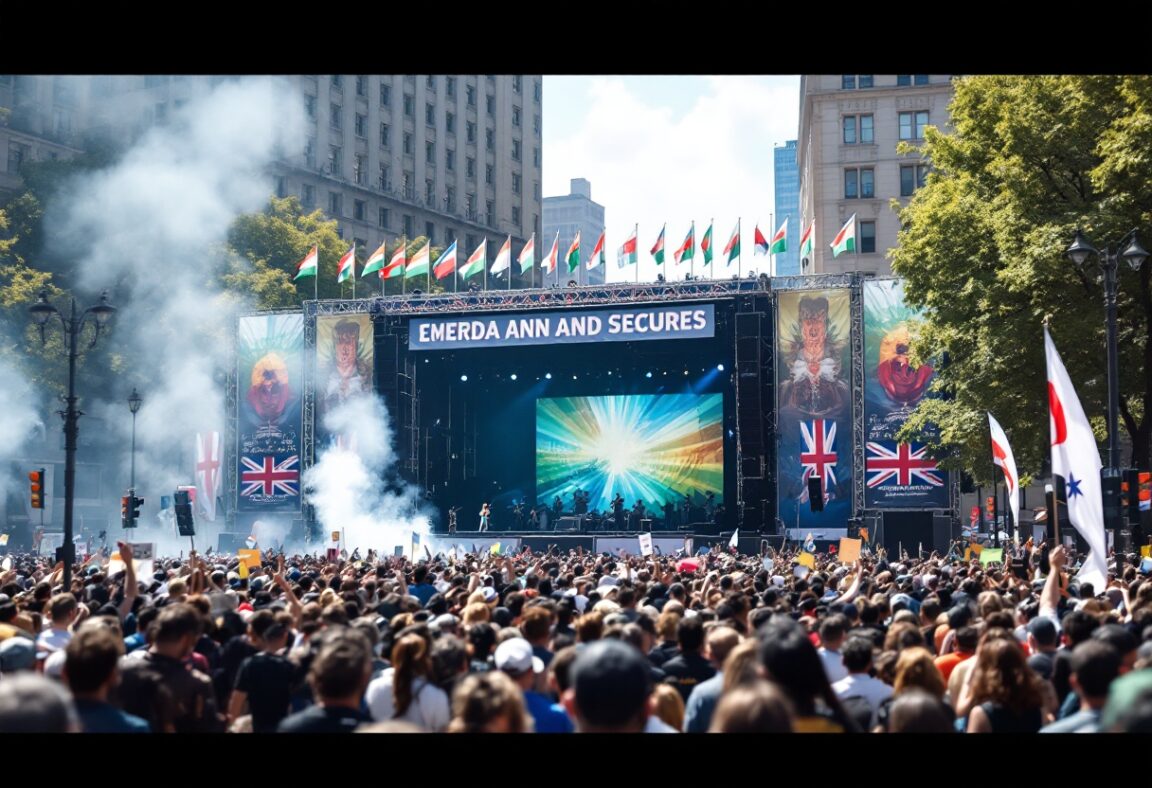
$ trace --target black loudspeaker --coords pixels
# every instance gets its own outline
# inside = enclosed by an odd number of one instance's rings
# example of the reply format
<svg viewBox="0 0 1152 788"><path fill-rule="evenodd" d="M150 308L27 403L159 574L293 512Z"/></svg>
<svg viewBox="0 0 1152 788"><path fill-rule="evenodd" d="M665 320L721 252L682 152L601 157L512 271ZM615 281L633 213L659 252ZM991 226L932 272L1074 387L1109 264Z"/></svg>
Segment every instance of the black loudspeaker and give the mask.
<svg viewBox="0 0 1152 788"><path fill-rule="evenodd" d="M819 512L823 511L824 506L822 486L822 479L817 476L809 476L807 480L807 486L811 512Z"/></svg>
<svg viewBox="0 0 1152 788"><path fill-rule="evenodd" d="M176 491L175 496L174 512L176 516L179 535L182 537L191 537L195 536L193 517L189 496L187 491Z"/></svg>
<svg viewBox="0 0 1152 788"><path fill-rule="evenodd" d="M1121 493L1121 472L1106 468L1101 470L1101 486L1102 490L1104 523L1106 529L1115 533L1122 518L1122 511L1120 503Z"/></svg>

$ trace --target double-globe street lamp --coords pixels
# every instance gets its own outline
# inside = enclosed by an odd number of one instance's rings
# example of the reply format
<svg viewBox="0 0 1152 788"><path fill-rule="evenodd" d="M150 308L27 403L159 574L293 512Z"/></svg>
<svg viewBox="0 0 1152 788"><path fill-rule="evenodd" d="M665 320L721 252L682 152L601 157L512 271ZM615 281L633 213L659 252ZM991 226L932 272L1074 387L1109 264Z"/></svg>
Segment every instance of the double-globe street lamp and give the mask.
<svg viewBox="0 0 1152 788"><path fill-rule="evenodd" d="M1120 472L1120 444L1118 430L1119 406L1119 387L1117 317L1118 274L1120 261L1125 261L1133 271L1138 271L1149 256L1149 252L1141 246L1136 236L1136 229L1130 230L1115 246L1097 250L1077 228L1073 242L1064 253L1080 270L1086 269L1090 257L1095 256L1103 275L1105 309L1106 313L1108 390L1107 414L1108 448L1108 465L1103 474L1118 479ZM1122 549L1121 530L1123 516L1115 516L1113 520L1115 552L1118 558ZM1119 500L1105 501L1107 508L1119 512ZM1117 558L1118 574L1120 562ZM1118 482L1115 487L1118 493Z"/></svg>
<svg viewBox="0 0 1152 788"><path fill-rule="evenodd" d="M61 412L64 422L66 463L65 468L65 497L63 559L63 586L66 593L71 590L72 567L75 557L73 537L73 516L75 481L75 460L78 432L78 419L82 412L78 410L75 389L76 361L80 353L79 342L86 324L91 323L95 328L87 349L93 348L100 333L117 309L108 302L107 290L103 292L98 303L78 313L75 298L70 298L70 310L67 317L47 300L47 291L40 291L38 302L29 308L33 323L39 327L42 346L45 341L45 328L52 316L56 315L60 320L69 363L68 374L68 391L65 411Z"/></svg>

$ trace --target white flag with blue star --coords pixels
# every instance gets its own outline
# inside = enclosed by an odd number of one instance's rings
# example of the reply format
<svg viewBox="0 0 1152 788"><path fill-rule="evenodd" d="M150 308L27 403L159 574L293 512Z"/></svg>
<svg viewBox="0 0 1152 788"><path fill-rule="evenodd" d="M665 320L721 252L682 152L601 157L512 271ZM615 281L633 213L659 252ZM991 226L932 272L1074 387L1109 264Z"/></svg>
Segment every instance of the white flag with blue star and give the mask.
<svg viewBox="0 0 1152 788"><path fill-rule="evenodd" d="M1101 593L1107 585L1107 551L1102 502L1100 454L1092 429L1046 326L1044 330L1048 379L1052 472L1066 479L1067 504L1069 519L1091 548L1078 574L1080 582L1090 582L1097 593Z"/></svg>

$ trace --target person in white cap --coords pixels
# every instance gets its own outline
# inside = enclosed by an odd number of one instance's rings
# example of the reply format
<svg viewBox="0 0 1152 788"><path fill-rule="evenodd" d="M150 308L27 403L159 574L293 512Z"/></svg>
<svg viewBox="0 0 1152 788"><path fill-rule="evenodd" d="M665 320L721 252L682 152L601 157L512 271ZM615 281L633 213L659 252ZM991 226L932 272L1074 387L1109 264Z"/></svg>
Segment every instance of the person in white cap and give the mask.
<svg viewBox="0 0 1152 788"><path fill-rule="evenodd" d="M494 659L496 669L505 673L516 683L523 693L526 709L535 721L535 731L539 733L571 733L574 729L572 722L562 708L552 702L549 697L535 690L537 679L545 670L544 662L538 657L534 656L531 644L523 638L512 638L506 640L497 647Z"/></svg>

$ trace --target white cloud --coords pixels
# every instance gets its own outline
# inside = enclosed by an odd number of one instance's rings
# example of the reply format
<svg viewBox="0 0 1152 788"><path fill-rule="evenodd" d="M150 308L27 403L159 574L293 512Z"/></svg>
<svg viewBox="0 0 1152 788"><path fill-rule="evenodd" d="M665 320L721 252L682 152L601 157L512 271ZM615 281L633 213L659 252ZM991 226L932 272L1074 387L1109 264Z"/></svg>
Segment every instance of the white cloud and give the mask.
<svg viewBox="0 0 1152 788"><path fill-rule="evenodd" d="M687 111L679 111L644 91L654 78L612 77L547 77L545 101L577 102L583 111L574 115L570 105L563 114L580 119L569 129L544 128L544 196L568 194L570 178L583 177L591 181L593 199L606 207L609 280L631 277L635 271L616 269L614 252L639 222L640 279L653 280L658 270L648 252L666 221L667 275L681 280L690 267L672 265L671 252L683 241L691 221L695 219L697 246L712 218L716 270L725 277L736 271L724 268L720 253L738 219L742 217L743 270L764 268L766 257L752 258L752 232L757 220L767 237L773 205L772 145L796 137L798 110L798 77L707 77ZM696 273L702 272L698 250Z"/></svg>

